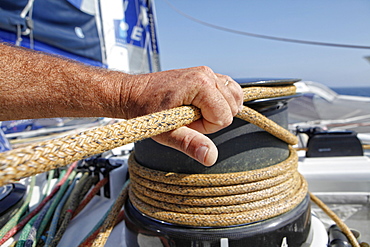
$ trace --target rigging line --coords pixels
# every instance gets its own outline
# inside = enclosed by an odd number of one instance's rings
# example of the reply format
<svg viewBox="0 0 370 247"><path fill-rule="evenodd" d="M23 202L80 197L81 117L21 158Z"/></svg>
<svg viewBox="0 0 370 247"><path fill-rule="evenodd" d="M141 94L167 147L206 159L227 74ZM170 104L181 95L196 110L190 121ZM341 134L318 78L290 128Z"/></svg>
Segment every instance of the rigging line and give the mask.
<svg viewBox="0 0 370 247"><path fill-rule="evenodd" d="M2 239L0 239L0 246L4 243L26 225L28 221L32 219L44 206L59 190L62 185L66 181L77 165L79 163L75 162L71 164L63 178L56 184L52 192L45 198L43 200L40 204L22 219L19 223L6 233Z"/></svg>
<svg viewBox="0 0 370 247"><path fill-rule="evenodd" d="M237 34L259 38L272 40L285 42L305 44L309 45L326 46L342 48L366 49L370 49L370 46L356 45L345 44L331 43L315 41L302 40L279 37L266 35L247 32L224 27L207 22L201 20L187 14L183 12L170 3L168 0L162 0L168 5L176 12L186 18L203 25L206 26L223 31Z"/></svg>

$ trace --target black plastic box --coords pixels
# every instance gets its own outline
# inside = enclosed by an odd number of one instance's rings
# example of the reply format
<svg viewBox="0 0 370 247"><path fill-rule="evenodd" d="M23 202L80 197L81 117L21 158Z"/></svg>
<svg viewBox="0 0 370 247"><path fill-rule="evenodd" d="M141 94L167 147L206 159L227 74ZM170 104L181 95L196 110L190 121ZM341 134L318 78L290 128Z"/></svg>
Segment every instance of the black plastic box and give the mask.
<svg viewBox="0 0 370 247"><path fill-rule="evenodd" d="M352 131L323 131L321 132L315 132L309 139L307 145L308 149L306 153L306 157L322 157L345 156L363 156L363 150L362 145L360 141L357 137L357 133Z"/></svg>

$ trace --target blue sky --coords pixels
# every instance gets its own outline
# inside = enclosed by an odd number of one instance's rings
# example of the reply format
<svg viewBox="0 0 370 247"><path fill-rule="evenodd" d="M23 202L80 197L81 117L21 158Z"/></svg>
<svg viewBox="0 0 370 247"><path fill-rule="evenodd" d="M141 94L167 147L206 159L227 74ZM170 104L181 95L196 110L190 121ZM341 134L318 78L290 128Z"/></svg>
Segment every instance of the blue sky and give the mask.
<svg viewBox="0 0 370 247"><path fill-rule="evenodd" d="M212 68L215 72L227 74L235 78L252 77L297 78L319 82L332 87L343 87L370 86L370 63L363 58L370 55L370 49L354 49L307 45L262 39L230 33L210 28L192 21L177 13L163 0L155 0L158 37L162 70L206 65ZM212 24L247 32L293 39L356 45L370 46L370 0L312 0L308 1L280 0L186 0L167 0L174 6L183 12L193 17Z"/></svg>

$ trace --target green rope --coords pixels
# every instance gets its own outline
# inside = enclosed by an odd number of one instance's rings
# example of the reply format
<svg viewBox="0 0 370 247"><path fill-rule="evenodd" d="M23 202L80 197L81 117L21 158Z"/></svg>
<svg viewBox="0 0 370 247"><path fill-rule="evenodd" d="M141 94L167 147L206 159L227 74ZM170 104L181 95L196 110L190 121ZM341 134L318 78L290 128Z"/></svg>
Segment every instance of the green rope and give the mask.
<svg viewBox="0 0 370 247"><path fill-rule="evenodd" d="M107 211L103 216L92 229L87 235L80 243L78 246L82 246L83 243L93 234L101 227L107 218L109 214L110 214L112 210L114 205L115 205L115 202L113 202L109 209ZM130 181L131 180L127 180L123 186L122 191L129 185Z"/></svg>
<svg viewBox="0 0 370 247"><path fill-rule="evenodd" d="M55 197L48 211L45 216L44 220L43 220L37 233L37 238L36 236L37 241L39 241L42 235L42 234L50 221L56 208L61 200L69 185L69 182L74 178L75 174L71 174L67 181L63 184L58 192Z"/></svg>
<svg viewBox="0 0 370 247"><path fill-rule="evenodd" d="M99 182L99 177L97 176L89 176L85 186L82 189L79 199L79 205L77 206L80 206L80 204L83 200L87 194L93 186L94 185ZM74 212L76 210L75 208Z"/></svg>
<svg viewBox="0 0 370 247"><path fill-rule="evenodd" d="M25 245L25 247L29 247L36 246L37 240L36 241L37 233L40 228L40 226L45 217L45 216L49 209L52 203L55 199L55 195L44 207L38 215L36 221L33 223L32 228L28 236L27 241Z"/></svg>
<svg viewBox="0 0 370 247"><path fill-rule="evenodd" d="M27 247L36 246L37 241L36 240L37 232L38 232L43 221L50 207L55 200L56 195L54 197L50 199L37 215L34 216L26 225L23 229L18 241L16 247ZM52 178L53 178L54 174L54 170L50 171L49 170L49 175L47 185L47 187L43 195L43 201L48 194L49 193L47 193L50 187ZM65 172L60 174L59 181L63 178Z"/></svg>
<svg viewBox="0 0 370 247"><path fill-rule="evenodd" d="M73 180L72 184L69 187L67 191L63 196L53 215L53 218L51 222L48 234L45 245L45 247L50 246L53 240L55 234L62 209L67 200L71 193L79 178L77 177L76 176L76 172L74 171L73 170L70 176L69 175L68 181Z"/></svg>
<svg viewBox="0 0 370 247"><path fill-rule="evenodd" d="M35 215L31 220L27 222L27 223L22 230L16 245L16 247L24 247L30 232L31 232L33 223L35 222L38 216L39 215Z"/></svg>
<svg viewBox="0 0 370 247"><path fill-rule="evenodd" d="M60 218L58 224L59 231L61 226L63 223L66 224L70 221L71 217L70 215L78 206L83 197L83 195L81 195L81 192L85 186L88 181L89 175L89 173L85 172L80 178L63 208L61 217ZM65 218L70 218L68 219Z"/></svg>
<svg viewBox="0 0 370 247"><path fill-rule="evenodd" d="M78 206L84 195L83 196L81 192L85 191L86 194L88 190L84 189L84 188L89 181L90 179L89 173L85 172L83 175L75 186L63 208L64 211L59 220L58 226L58 230L52 241L50 245L52 246L56 246L62 237L68 225L68 224L72 217L74 211Z"/></svg>
<svg viewBox="0 0 370 247"><path fill-rule="evenodd" d="M29 188L28 194L24 203L23 204L14 216L1 228L0 233L0 239L2 239L8 231L9 231L15 226L18 224L22 216L26 211L28 208L32 195L36 180L36 178L37 177L33 176L30 183Z"/></svg>
<svg viewBox="0 0 370 247"><path fill-rule="evenodd" d="M49 191L51 186L51 182L53 178L55 173L55 169L51 170L48 173L48 178L47 185L44 191L44 194L42 199L44 199L47 195Z"/></svg>

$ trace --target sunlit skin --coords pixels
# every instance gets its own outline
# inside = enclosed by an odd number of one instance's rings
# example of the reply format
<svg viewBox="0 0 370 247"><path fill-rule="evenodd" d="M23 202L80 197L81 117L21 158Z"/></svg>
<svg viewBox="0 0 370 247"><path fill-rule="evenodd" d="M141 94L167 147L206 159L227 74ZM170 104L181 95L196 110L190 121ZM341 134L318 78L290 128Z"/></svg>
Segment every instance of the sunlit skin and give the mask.
<svg viewBox="0 0 370 247"><path fill-rule="evenodd" d="M239 85L228 76L215 73L207 66L165 71L146 74L135 75L89 66L70 60L0 43L0 121L22 119L61 117L104 117L128 119L147 114L183 105L193 105L201 109L202 118L185 127L159 135L153 138L160 143L178 149L207 166L213 165L217 159L218 151L212 141L203 134L213 133L231 124L233 117L241 110L243 93Z"/></svg>

